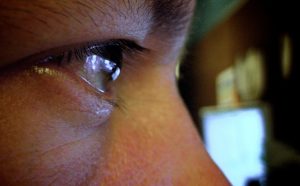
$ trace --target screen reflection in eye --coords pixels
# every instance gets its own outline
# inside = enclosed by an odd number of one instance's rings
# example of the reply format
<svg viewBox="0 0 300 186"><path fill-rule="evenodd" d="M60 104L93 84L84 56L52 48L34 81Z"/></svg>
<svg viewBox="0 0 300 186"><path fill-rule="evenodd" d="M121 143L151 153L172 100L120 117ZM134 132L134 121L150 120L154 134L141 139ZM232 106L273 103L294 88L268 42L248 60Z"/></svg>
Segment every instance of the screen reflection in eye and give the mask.
<svg viewBox="0 0 300 186"><path fill-rule="evenodd" d="M100 56L96 55L93 54L86 57L84 68L79 69L77 73L80 77L88 83L99 91L104 93L107 89L107 85L110 81L114 81L119 77L121 70L120 65L118 65L118 63L105 59Z"/></svg>
<svg viewBox="0 0 300 186"><path fill-rule="evenodd" d="M78 77L82 79L97 91L103 93L109 91L110 85L113 81L117 80L120 75L123 61L123 53L130 53L138 51L143 51L144 49L135 43L131 41L125 40L113 40L108 42L98 43L89 43L83 46L84 47L73 48L54 55L47 56L41 60L37 64L33 66L34 71L38 73L51 73L51 71L48 67L52 65L56 65L60 68L62 68L67 71L73 73ZM47 66L47 68L41 67L43 66Z"/></svg>

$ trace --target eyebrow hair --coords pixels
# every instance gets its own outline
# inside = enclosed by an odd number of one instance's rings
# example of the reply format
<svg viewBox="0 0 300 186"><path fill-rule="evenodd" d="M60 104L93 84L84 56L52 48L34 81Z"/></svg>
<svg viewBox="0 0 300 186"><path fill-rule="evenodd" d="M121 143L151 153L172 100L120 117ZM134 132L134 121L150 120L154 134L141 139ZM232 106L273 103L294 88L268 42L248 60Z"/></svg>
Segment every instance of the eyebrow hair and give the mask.
<svg viewBox="0 0 300 186"><path fill-rule="evenodd" d="M192 8L190 8L193 2L192 0L154 0L152 5L153 11L153 15L152 20L153 24L152 27L153 33L155 29L161 29L167 32L167 34L176 35L182 34L182 33L187 27L188 23L189 23L194 11Z"/></svg>
<svg viewBox="0 0 300 186"><path fill-rule="evenodd" d="M193 14L193 10L190 5L194 1L190 0L143 0L142 5L143 8L137 7L139 12L142 8L146 12L145 16L149 16L148 12L152 12L152 15L150 19L150 33L154 33L159 31L163 31L160 33L168 34L171 38L181 34L186 29L189 22ZM46 5L35 3L33 5L39 8L54 14L59 15L63 17L70 17L78 23L82 24L81 20L67 11L67 4L59 3L60 7L65 11L59 11L52 8ZM30 14L34 15L33 11L21 8L13 8L4 6L0 4L0 9L7 11L14 11L20 13L26 14ZM123 0L124 3L130 5L126 7L131 10L128 12L134 12L133 8L137 1ZM91 8L89 4L84 1L76 0L74 4L87 8ZM103 12L97 3L92 1L95 8L102 14L108 14ZM34 16L35 19L45 25L49 26L47 22L37 16ZM27 30L17 25L9 25L24 31L33 33L33 31ZM87 15L95 26L99 26L96 22L94 18L90 16L90 14L86 13ZM113 10L113 5L107 0L102 1L107 5ZM8 24L4 19L0 19L3 24ZM57 22L63 24L58 18ZM109 13L108 16L112 17ZM123 12L119 12L120 15Z"/></svg>

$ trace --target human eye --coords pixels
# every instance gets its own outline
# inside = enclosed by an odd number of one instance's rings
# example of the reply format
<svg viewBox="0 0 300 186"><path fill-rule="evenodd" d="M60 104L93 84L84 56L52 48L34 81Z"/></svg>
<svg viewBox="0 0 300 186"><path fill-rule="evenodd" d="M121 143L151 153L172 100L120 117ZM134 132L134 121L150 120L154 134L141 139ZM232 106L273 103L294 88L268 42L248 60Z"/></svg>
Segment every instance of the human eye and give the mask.
<svg viewBox="0 0 300 186"><path fill-rule="evenodd" d="M48 55L37 61L32 67L33 71L40 74L51 75L55 73L51 68L58 68L63 71L70 74L74 75L84 81L98 93L106 93L111 92L112 82L116 81L120 75L122 70L123 62L124 55L132 54L132 53L144 50L144 48L138 45L131 41L125 40L119 39L121 40L112 40L104 42L91 42L87 43L82 46L76 46L69 49L59 49L63 51L56 52L52 55Z"/></svg>
<svg viewBox="0 0 300 186"><path fill-rule="evenodd" d="M132 40L117 39L112 40L95 42L88 42L81 44L69 45L52 49L32 55L10 65L0 69L0 89L3 94L4 101L9 101L8 97L17 97L13 100L20 101L25 105L33 105L25 111L30 113L32 109L39 109L45 116L62 120L74 126L96 126L107 121L114 108L119 106L118 99L116 96L116 82L122 75L124 71L131 61L145 49Z"/></svg>

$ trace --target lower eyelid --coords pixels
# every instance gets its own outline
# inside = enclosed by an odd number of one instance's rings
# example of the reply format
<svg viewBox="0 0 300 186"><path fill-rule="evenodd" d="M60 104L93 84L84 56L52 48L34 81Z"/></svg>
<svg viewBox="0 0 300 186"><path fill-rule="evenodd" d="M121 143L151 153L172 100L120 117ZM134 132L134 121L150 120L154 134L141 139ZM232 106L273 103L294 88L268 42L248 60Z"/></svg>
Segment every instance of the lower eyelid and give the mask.
<svg viewBox="0 0 300 186"><path fill-rule="evenodd" d="M48 90L44 99L49 99L50 97L54 105L51 105L52 111L56 116L65 121L67 121L72 125L79 127L93 127L98 126L106 122L109 118L114 109L113 96L107 93L105 94L101 94L92 89L84 82L83 82L74 76L65 71L54 68L48 67L41 67L35 66L28 72L33 74L32 77L35 81L39 81L42 86L36 88Z"/></svg>
<svg viewBox="0 0 300 186"><path fill-rule="evenodd" d="M21 70L17 69L0 74L0 83L1 101L4 105L8 105L4 108L19 118L23 118L24 122L26 123L34 121L37 125L58 126L73 127L74 129L89 128L93 128L102 126L108 122L112 113L114 110L114 104L110 103L112 98L98 95L81 85L74 79L65 74L54 69L51 72L55 74L61 74L57 76L51 76L34 72L32 69L25 69Z"/></svg>
<svg viewBox="0 0 300 186"><path fill-rule="evenodd" d="M103 100L98 103L99 104L81 106L80 108L77 108L66 106L63 109L63 114L60 115L60 119L61 119L65 122L70 123L71 126L81 128L88 128L100 126L106 123L109 119L114 109L113 105L106 101L107 100Z"/></svg>

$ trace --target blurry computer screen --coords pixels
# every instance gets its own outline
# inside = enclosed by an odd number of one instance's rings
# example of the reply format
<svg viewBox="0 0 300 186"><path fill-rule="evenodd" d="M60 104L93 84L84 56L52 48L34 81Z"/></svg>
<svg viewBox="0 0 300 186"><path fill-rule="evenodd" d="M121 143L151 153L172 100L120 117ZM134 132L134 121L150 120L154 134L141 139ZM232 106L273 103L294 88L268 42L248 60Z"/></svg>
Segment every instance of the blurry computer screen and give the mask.
<svg viewBox="0 0 300 186"><path fill-rule="evenodd" d="M265 142L268 135L267 134L269 129L266 109L267 107L261 104L250 104L237 107L209 107L201 109L200 114L202 126L203 139L208 152L212 158L232 184L232 185L237 186L257 185L262 184L266 173L266 164L264 159L265 155Z"/></svg>

